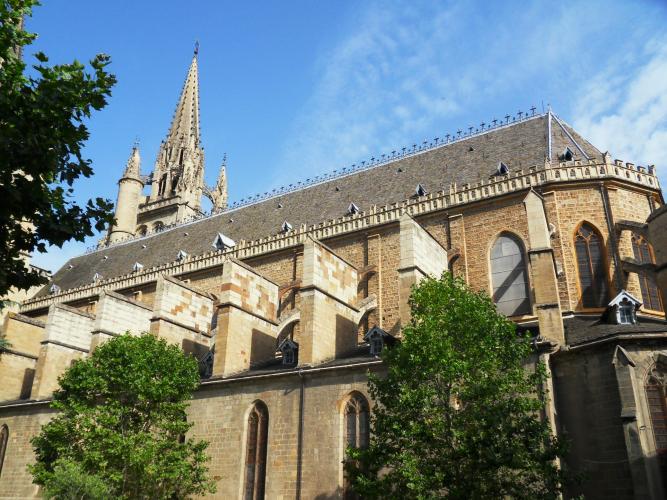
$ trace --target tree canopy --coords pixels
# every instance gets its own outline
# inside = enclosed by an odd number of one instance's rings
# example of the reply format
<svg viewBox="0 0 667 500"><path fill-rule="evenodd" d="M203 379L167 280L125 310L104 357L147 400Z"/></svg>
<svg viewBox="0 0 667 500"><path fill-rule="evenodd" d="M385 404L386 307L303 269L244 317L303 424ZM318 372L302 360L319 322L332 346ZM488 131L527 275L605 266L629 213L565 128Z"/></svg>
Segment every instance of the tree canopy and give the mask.
<svg viewBox="0 0 667 500"><path fill-rule="evenodd" d="M30 467L34 481L55 497L75 488L111 491L113 498L139 499L183 498L215 491L214 485L207 477L207 442L184 437L192 425L186 421L187 401L199 383L198 365L194 358L183 353L179 348L149 334L134 336L126 334L108 341L95 349L90 357L77 361L59 378L60 388L54 393L52 407L59 412L32 441L36 456L36 464Z"/></svg>
<svg viewBox="0 0 667 500"><path fill-rule="evenodd" d="M558 496L564 477L556 461L565 451L564 443L552 435L549 424L542 417L546 402L544 384L547 378L545 367L537 362L529 336L518 333L514 324L498 313L488 294L471 291L464 282L445 273L441 279L427 278L414 287L411 297L411 321L403 329L401 343L383 352L387 373L370 377L369 391L376 403L371 419L371 440L367 450L350 449L346 468L356 491L364 498L554 498Z"/></svg>
<svg viewBox="0 0 667 500"><path fill-rule="evenodd" d="M89 134L86 124L93 112L104 108L116 79L105 70L110 62L109 56L100 53L90 61L89 67L77 61L67 64L48 65L48 56L41 52L35 54L35 63L29 72L21 56L23 48L32 43L37 36L24 30L24 20L39 3L35 0L0 0L0 297L6 295L10 288L27 289L46 282L46 278L38 271L25 265L25 256L36 251L44 252L49 244L60 246L70 240L82 241L93 234L93 229L101 230L114 219L110 200L97 198L80 205L73 197L73 183L79 178L93 175L92 161L84 157L83 148Z"/></svg>

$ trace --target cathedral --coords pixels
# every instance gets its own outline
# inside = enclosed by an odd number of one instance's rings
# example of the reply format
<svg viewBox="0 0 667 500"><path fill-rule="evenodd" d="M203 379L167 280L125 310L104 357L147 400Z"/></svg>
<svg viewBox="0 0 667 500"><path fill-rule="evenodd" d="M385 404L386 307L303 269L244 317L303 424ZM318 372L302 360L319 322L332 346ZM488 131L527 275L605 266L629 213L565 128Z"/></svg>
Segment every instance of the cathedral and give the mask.
<svg viewBox="0 0 667 500"><path fill-rule="evenodd" d="M410 314L408 303L411 286L424 277L448 271L464 279L473 289L487 291L501 312L534 337L534 357L527 362L544 361L550 373L546 415L555 433L572 441L564 466L587 474L586 480L565 495L592 498L665 498L667 492L667 334L663 300L667 291L667 213L655 168L621 161L599 150L550 109L539 114L535 108L391 152L343 169L230 204L227 198L227 171L224 159L215 187L204 184L205 154L200 140L198 62L195 52L169 129L149 175L142 174L140 149L135 145L119 178L115 222L95 248L68 261L39 292L6 316L0 332L11 345L0 352L0 498L32 498L40 494L25 466L34 460L30 440L53 415L48 403L61 375L74 360L86 357L96 346L123 332L147 332L180 346L199 360L201 383L188 409L192 435L209 441L210 472L217 484L216 499L344 499L349 491L342 465L347 445L364 446L374 405L367 388L368 373L383 371L380 351L399 339ZM201 209L203 196L213 203L210 212Z"/></svg>

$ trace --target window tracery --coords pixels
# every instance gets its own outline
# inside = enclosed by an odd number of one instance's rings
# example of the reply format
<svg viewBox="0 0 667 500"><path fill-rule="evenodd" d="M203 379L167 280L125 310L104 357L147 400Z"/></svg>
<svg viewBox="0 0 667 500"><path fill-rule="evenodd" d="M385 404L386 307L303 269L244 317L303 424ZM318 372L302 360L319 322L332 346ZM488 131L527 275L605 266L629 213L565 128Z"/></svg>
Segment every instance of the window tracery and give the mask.
<svg viewBox="0 0 667 500"><path fill-rule="evenodd" d="M608 293L607 276L603 252L602 236L591 224L585 223L580 226L575 235L575 250L579 275L579 281L582 305L586 308L600 308L605 307L608 300Z"/></svg>
<svg viewBox="0 0 667 500"><path fill-rule="evenodd" d="M493 292L493 299L497 306L499 312L508 316L514 316L522 314L529 314L531 310L528 285L527 268L522 245L520 241L516 236L509 234L501 234L495 241L490 254L490 261Z"/></svg>
<svg viewBox="0 0 667 500"><path fill-rule="evenodd" d="M658 288L652 275L645 271L639 271L638 275L644 308L657 311L663 311L662 302ZM643 236L633 232L632 240L633 255L638 264L655 264L652 249L649 243L645 240Z"/></svg>

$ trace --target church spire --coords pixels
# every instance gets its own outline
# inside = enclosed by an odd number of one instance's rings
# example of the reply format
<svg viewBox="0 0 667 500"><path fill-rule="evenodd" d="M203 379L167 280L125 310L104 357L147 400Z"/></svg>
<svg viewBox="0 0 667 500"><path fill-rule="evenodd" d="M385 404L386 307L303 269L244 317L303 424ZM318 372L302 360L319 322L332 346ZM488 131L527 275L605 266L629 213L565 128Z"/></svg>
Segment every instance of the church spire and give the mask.
<svg viewBox="0 0 667 500"><path fill-rule="evenodd" d="M151 201L169 199L179 211L172 221L177 222L200 213L201 197L204 190L204 153L200 139L199 110L198 53L197 45L181 92L167 137L161 144L152 177Z"/></svg>
<svg viewBox="0 0 667 500"><path fill-rule="evenodd" d="M197 43L185 82L179 98L167 139L167 141L178 141L183 140L187 143L193 141L195 146L199 144L200 140L199 117L199 92L198 69L198 43Z"/></svg>

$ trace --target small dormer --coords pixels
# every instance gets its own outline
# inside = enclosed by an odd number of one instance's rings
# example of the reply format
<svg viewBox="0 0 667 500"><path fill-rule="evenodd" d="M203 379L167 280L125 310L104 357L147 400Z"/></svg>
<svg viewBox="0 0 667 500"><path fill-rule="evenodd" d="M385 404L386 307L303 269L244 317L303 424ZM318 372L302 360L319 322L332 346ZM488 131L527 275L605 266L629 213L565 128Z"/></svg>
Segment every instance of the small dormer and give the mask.
<svg viewBox="0 0 667 500"><path fill-rule="evenodd" d="M376 325L372 328L364 335L363 340L369 344L370 348L370 354L373 356L379 356L386 345L391 345L395 340L395 338Z"/></svg>
<svg viewBox="0 0 667 500"><path fill-rule="evenodd" d="M503 161L499 162L496 169L495 176L503 176L509 174L509 168Z"/></svg>
<svg viewBox="0 0 667 500"><path fill-rule="evenodd" d="M49 293L52 294L56 294L60 292L61 290L61 288L57 285L54 282L49 289Z"/></svg>
<svg viewBox="0 0 667 500"><path fill-rule="evenodd" d="M282 225L281 228L281 232L285 233L289 232L293 230L293 226L286 220L285 220Z"/></svg>
<svg viewBox="0 0 667 500"><path fill-rule="evenodd" d="M236 245L235 241L221 233L217 233L212 244L216 250L223 251L227 249L232 248Z"/></svg>
<svg viewBox="0 0 667 500"><path fill-rule="evenodd" d="M415 196L420 197L425 196L427 193L426 189L424 187L420 182L416 187L415 192Z"/></svg>
<svg viewBox="0 0 667 500"><path fill-rule="evenodd" d="M144 267L143 264L139 263L140 262L135 262L132 269L134 273L135 272L138 272L142 270L143 270Z"/></svg>
<svg viewBox="0 0 667 500"><path fill-rule="evenodd" d="M351 202L347 209L348 215L351 215L358 214L360 211L357 205Z"/></svg>
<svg viewBox="0 0 667 500"><path fill-rule="evenodd" d="M96 272L93 277L93 281L94 283L102 280L103 276L100 273Z"/></svg>
<svg viewBox="0 0 667 500"><path fill-rule="evenodd" d="M292 366L297 364L298 360L298 344L288 337L283 340L278 347L278 349L282 354L282 364L286 366Z"/></svg>
<svg viewBox="0 0 667 500"><path fill-rule="evenodd" d="M178 254L177 255L176 260L180 262L181 261L185 260L188 256L188 254L183 250L179 250Z"/></svg>
<svg viewBox="0 0 667 500"><path fill-rule="evenodd" d="M566 147L563 151L560 156L561 161L571 161L575 158L575 153L568 147Z"/></svg>
<svg viewBox="0 0 667 500"><path fill-rule="evenodd" d="M637 299L626 291L622 290L615 298L610 301L607 307L607 317L608 321L614 324L624 325L637 324L637 310L641 307L642 303Z"/></svg>

